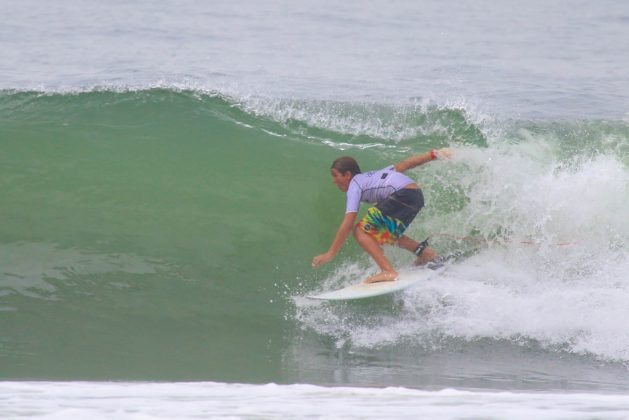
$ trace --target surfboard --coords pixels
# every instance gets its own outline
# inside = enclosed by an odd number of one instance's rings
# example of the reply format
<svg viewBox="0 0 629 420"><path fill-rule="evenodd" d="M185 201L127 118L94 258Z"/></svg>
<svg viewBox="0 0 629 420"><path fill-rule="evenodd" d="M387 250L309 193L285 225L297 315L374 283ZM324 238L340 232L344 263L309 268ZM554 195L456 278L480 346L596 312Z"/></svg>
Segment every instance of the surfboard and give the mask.
<svg viewBox="0 0 629 420"><path fill-rule="evenodd" d="M411 270L413 271L400 272L398 278L394 281L380 282L368 284L362 283L355 284L336 290L315 295L305 296L310 299L323 300L346 300L361 299L388 294L400 291L408 288L418 283L426 280L437 273L433 270L423 269Z"/></svg>

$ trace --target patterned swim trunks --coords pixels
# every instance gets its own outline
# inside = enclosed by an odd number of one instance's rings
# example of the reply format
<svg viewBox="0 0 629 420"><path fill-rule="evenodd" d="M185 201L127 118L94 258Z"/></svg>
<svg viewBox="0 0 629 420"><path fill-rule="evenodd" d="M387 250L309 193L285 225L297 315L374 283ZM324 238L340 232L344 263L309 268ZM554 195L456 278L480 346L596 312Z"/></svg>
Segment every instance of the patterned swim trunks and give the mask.
<svg viewBox="0 0 629 420"><path fill-rule="evenodd" d="M368 209L366 214L358 223L359 228L374 238L380 244L394 244L403 234L424 204L423 195L420 189L400 189L392 194L382 202Z"/></svg>

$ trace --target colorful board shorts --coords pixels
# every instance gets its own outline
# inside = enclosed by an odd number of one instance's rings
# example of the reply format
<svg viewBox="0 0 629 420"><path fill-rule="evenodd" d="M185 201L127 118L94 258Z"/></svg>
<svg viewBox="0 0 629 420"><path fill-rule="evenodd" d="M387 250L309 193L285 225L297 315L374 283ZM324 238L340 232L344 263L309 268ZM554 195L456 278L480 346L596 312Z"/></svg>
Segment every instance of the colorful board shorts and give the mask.
<svg viewBox="0 0 629 420"><path fill-rule="evenodd" d="M424 205L423 195L421 189L411 189L405 188L397 191L392 194L383 201L368 209L366 215L362 218L358 224L359 228L374 238L380 244L393 244L402 236L404 232Z"/></svg>

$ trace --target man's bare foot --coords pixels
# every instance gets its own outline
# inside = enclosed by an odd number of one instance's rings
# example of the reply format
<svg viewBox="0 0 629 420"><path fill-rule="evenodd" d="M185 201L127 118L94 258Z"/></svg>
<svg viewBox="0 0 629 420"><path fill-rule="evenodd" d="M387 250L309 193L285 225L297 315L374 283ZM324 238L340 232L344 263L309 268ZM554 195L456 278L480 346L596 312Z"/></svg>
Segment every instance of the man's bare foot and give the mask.
<svg viewBox="0 0 629 420"><path fill-rule="evenodd" d="M435 250L429 247L427 247L416 260L415 263L416 266L423 265L437 258L438 254Z"/></svg>
<svg viewBox="0 0 629 420"><path fill-rule="evenodd" d="M398 275L398 273L393 271L384 271L370 277L363 281L363 283L368 284L372 283L379 282L393 281L397 279Z"/></svg>

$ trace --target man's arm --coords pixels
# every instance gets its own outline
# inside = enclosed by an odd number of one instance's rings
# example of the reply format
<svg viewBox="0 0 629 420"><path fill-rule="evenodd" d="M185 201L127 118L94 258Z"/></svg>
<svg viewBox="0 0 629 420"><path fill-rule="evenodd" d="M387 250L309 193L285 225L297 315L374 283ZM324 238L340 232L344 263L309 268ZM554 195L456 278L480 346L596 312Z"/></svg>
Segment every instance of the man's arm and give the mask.
<svg viewBox="0 0 629 420"><path fill-rule="evenodd" d="M353 227L357 214L356 212L349 212L351 213L346 213L341 224L338 229L335 237L328 251L325 253L314 257L312 261L312 267L316 267L325 263L334 258L334 257L342 247Z"/></svg>
<svg viewBox="0 0 629 420"><path fill-rule="evenodd" d="M450 158L453 152L448 148L444 148L438 150L434 149L428 152L412 156L401 161L394 165L395 170L398 172L405 172L405 171L424 164L433 160L441 158Z"/></svg>

